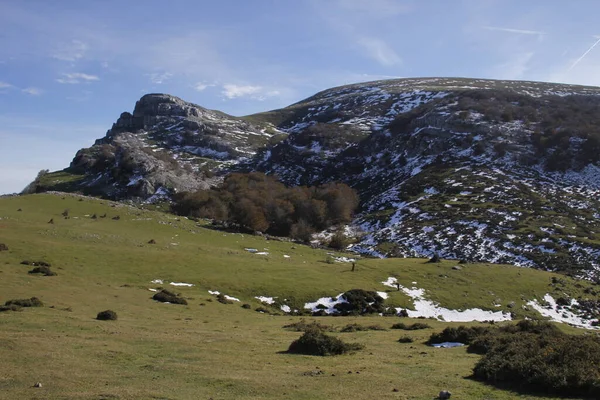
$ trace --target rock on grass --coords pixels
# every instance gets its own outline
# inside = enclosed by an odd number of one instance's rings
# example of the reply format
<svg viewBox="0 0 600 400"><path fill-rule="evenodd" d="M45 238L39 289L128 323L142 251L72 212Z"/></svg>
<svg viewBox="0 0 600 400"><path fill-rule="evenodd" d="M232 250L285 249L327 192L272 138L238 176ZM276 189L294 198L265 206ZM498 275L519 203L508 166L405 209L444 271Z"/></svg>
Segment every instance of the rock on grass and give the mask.
<svg viewBox="0 0 600 400"><path fill-rule="evenodd" d="M152 298L157 301L167 303L187 305L188 304L186 300L178 294L171 292L167 290L164 289L159 292L156 293Z"/></svg>

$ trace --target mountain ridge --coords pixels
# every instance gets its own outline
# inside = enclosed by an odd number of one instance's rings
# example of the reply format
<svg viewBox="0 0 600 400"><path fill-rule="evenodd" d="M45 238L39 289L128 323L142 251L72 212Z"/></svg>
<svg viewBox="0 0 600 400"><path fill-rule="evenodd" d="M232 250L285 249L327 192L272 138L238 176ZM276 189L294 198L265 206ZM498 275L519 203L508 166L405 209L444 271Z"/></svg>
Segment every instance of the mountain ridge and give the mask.
<svg viewBox="0 0 600 400"><path fill-rule="evenodd" d="M600 123L600 88L538 82L451 78L414 78L353 84L327 89L282 109L240 117L209 110L166 94L148 94L137 102L133 113L123 113L104 138L77 153L66 174L72 179L65 188L118 199L158 200L178 191L202 190L219 184L223 176L232 171L257 171L278 175L286 185L316 185L333 181L348 183L359 192L362 202L355 224L368 234L353 249L378 256L430 256L437 253L444 257L476 261L506 262L525 266L560 270L591 279L600 279L600 243L596 237L600 227L600 136L594 128ZM58 189L64 180L53 185L51 173L38 186L37 191Z"/></svg>

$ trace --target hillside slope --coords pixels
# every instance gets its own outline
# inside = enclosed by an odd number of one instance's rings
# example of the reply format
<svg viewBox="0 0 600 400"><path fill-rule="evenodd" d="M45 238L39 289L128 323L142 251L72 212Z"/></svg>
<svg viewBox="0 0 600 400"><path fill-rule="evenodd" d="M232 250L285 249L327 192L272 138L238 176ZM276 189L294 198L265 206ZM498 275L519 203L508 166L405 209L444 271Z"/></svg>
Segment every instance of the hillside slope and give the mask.
<svg viewBox="0 0 600 400"><path fill-rule="evenodd" d="M350 254L333 253L340 261L328 262L328 251L254 236L210 230L210 225L120 203L67 194L40 194L0 198L0 240L8 249L0 251L0 305L9 300L38 297L45 306L0 313L0 399L42 398L47 399L130 399L151 398L280 399L283 392L288 399L405 398L432 398L445 388L461 399L513 399L519 395L466 378L480 356L459 349L436 349L423 344L431 334L442 330L474 308L507 314L515 318L542 318L537 309L559 321L572 322L589 312L584 307L600 303L598 286L549 272L499 265L471 264L455 270L456 262L427 263L425 259L359 259L355 272L342 258ZM331 296L356 288L378 291L386 296L385 305L418 312L421 304L435 303L447 322L436 315L426 320L378 316L309 318L334 328L336 337L366 345L363 351L338 357L314 357L281 353L302 333L281 328L304 318L292 315L295 308L310 314L306 303L331 301ZM151 300L159 286L182 294L188 305L166 304ZM33 267L22 263L48 262L57 276L42 276L28 273ZM397 322L411 323L424 321L432 328L418 331L389 330ZM341 328L351 323L382 326L385 330L340 333ZM118 313L117 321L98 321L95 314L108 308ZM226 305L218 301L215 291L239 300ZM556 325L573 334L594 333L588 329L576 329L560 324ZM399 335L415 340L410 344L397 343ZM411 291L396 290L392 277ZM409 294L421 290L423 298L417 302ZM545 303L551 298L562 305ZM41 388L31 387L37 382L43 383ZM240 307L242 303L250 304L250 309Z"/></svg>
<svg viewBox="0 0 600 400"><path fill-rule="evenodd" d="M174 190L193 190L218 184L220 175L232 170L259 171L278 175L288 185L314 185L331 181L343 181L358 190L362 201L356 223L367 235L352 249L378 256L430 256L437 252L443 257L475 261L499 262L563 271L592 280L600 279L600 202L600 135L596 129L600 122L600 88L532 82L439 78L367 82L330 89L286 108L237 119L191 105L166 95L148 95L141 99L132 117L124 115L106 137L91 148L77 154L66 177L54 173L42 179L41 190L56 188L97 192L108 197L154 199L159 195L166 196ZM199 123L217 129L221 134L212 135L210 128L197 129ZM157 161L158 154L169 155L170 159ZM160 106L145 107L146 101ZM137 118L146 114L143 125ZM98 155L106 149L107 157Z"/></svg>

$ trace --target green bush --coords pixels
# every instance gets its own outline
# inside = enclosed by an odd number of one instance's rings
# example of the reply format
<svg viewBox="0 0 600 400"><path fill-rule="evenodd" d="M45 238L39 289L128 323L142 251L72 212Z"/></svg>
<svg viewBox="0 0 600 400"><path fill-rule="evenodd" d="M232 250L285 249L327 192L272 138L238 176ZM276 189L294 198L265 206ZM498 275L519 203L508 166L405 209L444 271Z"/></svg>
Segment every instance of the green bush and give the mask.
<svg viewBox="0 0 600 400"><path fill-rule="evenodd" d="M391 329L410 330L416 330L429 329L432 327L427 324L418 322L410 325L407 325L403 323L397 323L393 325L392 325Z"/></svg>
<svg viewBox="0 0 600 400"><path fill-rule="evenodd" d="M551 333L542 333L519 332L500 334L494 341L490 342L485 354L473 369L474 377L488 383L517 390L533 391L561 395L600 398L600 341L597 337L587 336L571 336L559 332Z"/></svg>
<svg viewBox="0 0 600 400"><path fill-rule="evenodd" d="M299 321L291 324L284 325L283 328L299 332L305 332L309 330L316 330L314 329L320 330L324 332L326 331L331 332L335 331L335 328L329 325L325 325L320 323L316 321L307 322L304 318Z"/></svg>
<svg viewBox="0 0 600 400"><path fill-rule="evenodd" d="M398 339L399 344L400 343L413 343L414 341L411 337L405 336L404 336Z"/></svg>
<svg viewBox="0 0 600 400"><path fill-rule="evenodd" d="M45 276L55 276L58 274L55 272L50 270L50 267L44 266L38 266L27 272L30 274L41 274Z"/></svg>
<svg viewBox="0 0 600 400"><path fill-rule="evenodd" d="M117 320L117 313L111 310L104 310L106 311L99 312L97 315L96 319L99 320Z"/></svg>
<svg viewBox="0 0 600 400"><path fill-rule="evenodd" d="M447 342L459 342L465 344L471 344L477 337L490 332L492 328L479 326L467 327L462 325L456 328L454 327L447 327L440 333L436 333L432 334L426 344L433 344Z"/></svg>
<svg viewBox="0 0 600 400"><path fill-rule="evenodd" d="M174 304L179 304L186 305L188 304L186 300L179 295L164 289L159 292L156 293L152 298L157 301L162 302L166 302Z"/></svg>
<svg viewBox="0 0 600 400"><path fill-rule="evenodd" d="M348 344L337 338L327 335L318 329L309 329L298 339L291 343L288 349L288 353L322 356L338 355L362 349L364 346L356 343Z"/></svg>
<svg viewBox="0 0 600 400"><path fill-rule="evenodd" d="M43 303L37 297L33 297L29 299L17 299L9 300L5 302L5 306L9 306L28 307L42 307Z"/></svg>
<svg viewBox="0 0 600 400"><path fill-rule="evenodd" d="M373 291L367 291L360 289L353 289L346 292L342 295L345 298L346 302L337 304L333 307L338 311L340 315L357 315L379 313L383 313L385 310L384 303L384 299L375 292Z"/></svg>
<svg viewBox="0 0 600 400"><path fill-rule="evenodd" d="M367 331L383 331L386 329L378 325L372 325L366 326L354 323L355 324L349 324L343 327L340 331L346 333L346 332Z"/></svg>

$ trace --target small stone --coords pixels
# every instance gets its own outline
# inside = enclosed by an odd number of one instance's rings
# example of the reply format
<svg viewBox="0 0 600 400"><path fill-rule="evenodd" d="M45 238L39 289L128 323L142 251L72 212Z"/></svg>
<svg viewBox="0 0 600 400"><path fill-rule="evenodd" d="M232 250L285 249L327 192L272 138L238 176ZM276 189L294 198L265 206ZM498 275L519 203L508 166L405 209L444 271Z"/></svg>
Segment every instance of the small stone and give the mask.
<svg viewBox="0 0 600 400"><path fill-rule="evenodd" d="M40 388L42 387L42 383L38 382L37 382L32 386L36 388Z"/></svg>
<svg viewBox="0 0 600 400"><path fill-rule="evenodd" d="M441 391L440 390L438 397L439 400L445 400L450 399L451 395L451 394L449 391L445 390Z"/></svg>
<svg viewBox="0 0 600 400"><path fill-rule="evenodd" d="M396 388L395 388L391 391L394 392L398 392L400 391Z"/></svg>
<svg viewBox="0 0 600 400"><path fill-rule="evenodd" d="M457 265L458 266L453 266L452 269L454 270L458 270L458 271L462 270L462 267L461 267Z"/></svg>

